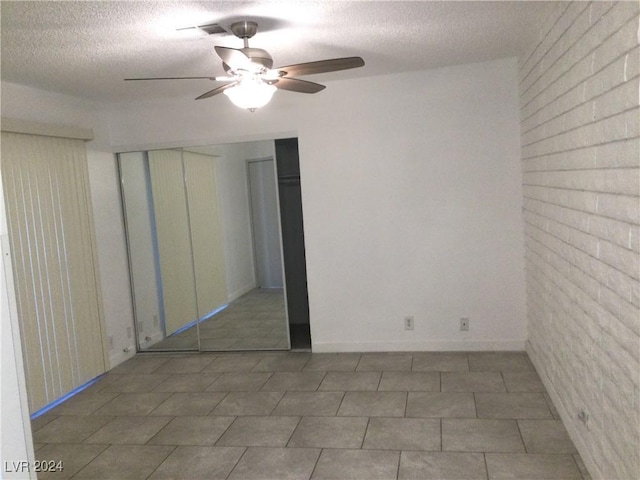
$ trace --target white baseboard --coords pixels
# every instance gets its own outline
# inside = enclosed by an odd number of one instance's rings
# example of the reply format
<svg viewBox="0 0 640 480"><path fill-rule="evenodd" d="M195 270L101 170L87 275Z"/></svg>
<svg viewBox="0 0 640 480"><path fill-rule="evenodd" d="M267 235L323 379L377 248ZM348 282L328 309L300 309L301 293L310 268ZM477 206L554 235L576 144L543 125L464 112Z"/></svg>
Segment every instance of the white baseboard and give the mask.
<svg viewBox="0 0 640 480"><path fill-rule="evenodd" d="M122 351L110 354L109 360L110 364L110 369L112 369L116 366L132 357L136 355L136 349L134 345L131 345L128 352Z"/></svg>
<svg viewBox="0 0 640 480"><path fill-rule="evenodd" d="M502 340L488 341L484 340L474 341L449 341L445 340L441 341L419 342L314 342L312 337L312 351L318 353L347 352L376 352L419 351L431 352L438 351L525 351L525 340Z"/></svg>
<svg viewBox="0 0 640 480"><path fill-rule="evenodd" d="M231 302L247 293L256 288L256 284L250 284L252 285L247 285L234 291L235 292L230 292L228 295L228 302Z"/></svg>
<svg viewBox="0 0 640 480"><path fill-rule="evenodd" d="M149 335L145 335L145 338L150 336L150 340L146 341L143 342L141 349L144 349L161 341L165 338L164 332L161 330L156 330L156 331Z"/></svg>
<svg viewBox="0 0 640 480"><path fill-rule="evenodd" d="M575 417L568 412L561 401L559 396L554 386L548 377L544 375L544 371L541 367L539 361L528 341L526 344L526 351L536 370L560 417L569 435L581 457L590 475L594 480L599 479L604 479L604 476L598 467L589 450L583 441L577 430L575 422Z"/></svg>

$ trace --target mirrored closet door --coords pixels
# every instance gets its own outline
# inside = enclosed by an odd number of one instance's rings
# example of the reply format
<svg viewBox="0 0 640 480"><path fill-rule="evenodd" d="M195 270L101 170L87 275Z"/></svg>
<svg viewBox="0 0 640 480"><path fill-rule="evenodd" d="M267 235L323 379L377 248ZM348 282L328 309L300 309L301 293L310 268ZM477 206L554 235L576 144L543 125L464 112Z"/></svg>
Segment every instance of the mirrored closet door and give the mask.
<svg viewBox="0 0 640 480"><path fill-rule="evenodd" d="M279 213L273 142L252 143L120 153L119 163L138 345L140 351L218 351L268 349L290 349L285 303Z"/></svg>

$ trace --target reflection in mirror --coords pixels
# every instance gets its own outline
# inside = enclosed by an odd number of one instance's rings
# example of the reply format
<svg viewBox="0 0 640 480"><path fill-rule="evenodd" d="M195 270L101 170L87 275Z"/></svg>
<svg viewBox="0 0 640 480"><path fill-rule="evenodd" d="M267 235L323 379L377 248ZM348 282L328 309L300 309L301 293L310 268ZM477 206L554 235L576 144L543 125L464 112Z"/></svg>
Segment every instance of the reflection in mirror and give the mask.
<svg viewBox="0 0 640 480"><path fill-rule="evenodd" d="M282 254L273 141L200 147L121 153L119 162L138 345L139 350L216 350L289 349L289 339L284 297Z"/></svg>

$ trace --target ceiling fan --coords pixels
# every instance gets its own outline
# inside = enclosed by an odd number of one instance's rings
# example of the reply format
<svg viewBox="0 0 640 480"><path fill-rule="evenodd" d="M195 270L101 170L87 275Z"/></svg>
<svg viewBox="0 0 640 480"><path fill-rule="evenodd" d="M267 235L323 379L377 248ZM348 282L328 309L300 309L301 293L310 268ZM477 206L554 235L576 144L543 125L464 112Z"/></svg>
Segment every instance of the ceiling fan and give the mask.
<svg viewBox="0 0 640 480"><path fill-rule="evenodd" d="M277 89L309 94L316 93L324 89L324 85L299 79L293 77L350 69L364 66L364 60L359 57L336 58L273 68L273 59L266 50L249 47L248 40L256 34L258 27L257 22L243 21L234 23L230 27L233 34L244 41L244 48L238 49L215 46L215 50L222 61L226 76L208 77L166 77L144 78L127 78L126 81L153 80L207 79L226 83L197 97L196 100L212 97L224 92L236 106L252 111L267 104Z"/></svg>

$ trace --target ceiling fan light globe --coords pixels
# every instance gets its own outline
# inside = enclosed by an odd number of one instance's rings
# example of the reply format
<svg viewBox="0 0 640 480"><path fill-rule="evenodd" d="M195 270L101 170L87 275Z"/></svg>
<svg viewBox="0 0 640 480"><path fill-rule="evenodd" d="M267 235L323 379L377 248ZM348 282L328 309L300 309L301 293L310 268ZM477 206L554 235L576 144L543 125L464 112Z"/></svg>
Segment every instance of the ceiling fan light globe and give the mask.
<svg viewBox="0 0 640 480"><path fill-rule="evenodd" d="M258 81L251 80L241 82L237 85L231 88L226 89L224 93L231 101L235 105L241 108L253 111L268 104L277 88L273 85Z"/></svg>

